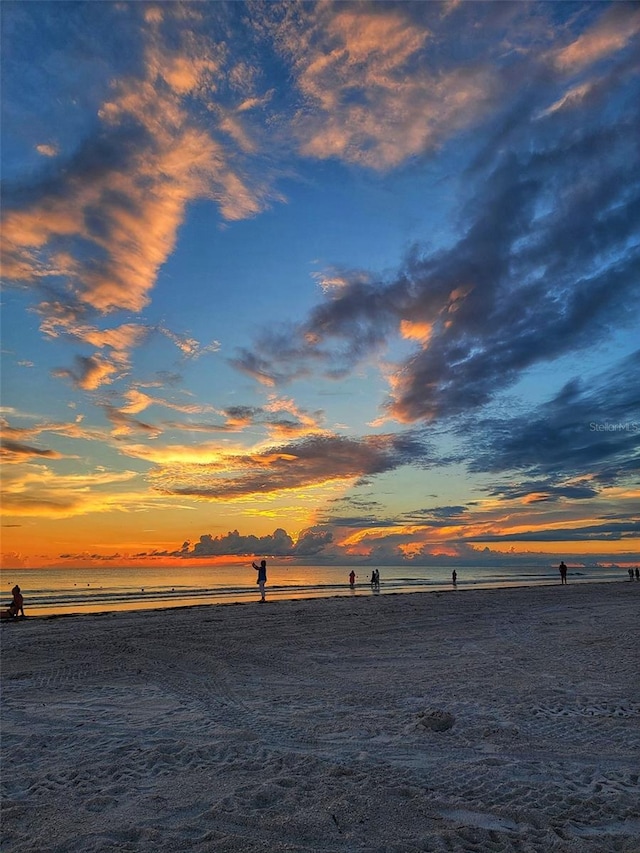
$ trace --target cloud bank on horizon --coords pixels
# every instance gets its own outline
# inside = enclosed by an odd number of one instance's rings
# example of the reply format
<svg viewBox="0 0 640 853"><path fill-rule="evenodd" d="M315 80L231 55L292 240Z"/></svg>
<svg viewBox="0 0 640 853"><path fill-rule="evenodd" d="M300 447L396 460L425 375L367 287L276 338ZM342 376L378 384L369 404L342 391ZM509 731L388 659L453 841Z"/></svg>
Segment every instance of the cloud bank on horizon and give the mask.
<svg viewBox="0 0 640 853"><path fill-rule="evenodd" d="M638 560L640 243L640 10L636 3L266 3L4 4L2 270L3 280L3 508L11 562L38 538L32 559L47 564L89 553L97 560L125 552L132 559L197 559L245 553L344 560L470 559L517 542L524 553L551 543L579 554ZM133 515L163 534L137 543Z"/></svg>

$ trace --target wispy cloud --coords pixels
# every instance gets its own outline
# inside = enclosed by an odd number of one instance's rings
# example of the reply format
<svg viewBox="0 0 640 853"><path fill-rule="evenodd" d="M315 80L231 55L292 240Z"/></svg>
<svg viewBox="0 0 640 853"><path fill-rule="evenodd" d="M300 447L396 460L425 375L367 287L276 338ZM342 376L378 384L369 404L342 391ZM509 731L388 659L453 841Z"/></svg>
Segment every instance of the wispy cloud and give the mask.
<svg viewBox="0 0 640 853"><path fill-rule="evenodd" d="M209 405L182 403L175 402L159 397L150 395L136 387L133 387L122 393L125 403L120 407L120 411L125 414L136 414L143 411L151 406L156 406L170 409L187 414L199 414L214 411L213 407Z"/></svg>
<svg viewBox="0 0 640 853"><path fill-rule="evenodd" d="M161 38L163 19L176 11L168 6L158 17L147 15L144 75L116 81L112 98L100 106L101 125L97 136L84 142L73 157L60 164L57 173L24 190L8 193L3 230L9 252L15 263L9 270L19 280L45 276L66 277L78 302L105 313L120 308L139 312L147 302L159 269L174 248L177 229L184 218L186 205L195 198L212 197L219 203L223 217L232 220L254 215L264 207L264 189L251 188L232 161L231 152L187 111L185 101L215 90L215 77L220 73L223 56L222 45L205 41L181 22L173 20L174 32L179 32L179 47L171 49Z"/></svg>
<svg viewBox="0 0 640 853"><path fill-rule="evenodd" d="M58 155L58 150L56 146L51 144L44 143L36 146L37 152L43 156L48 157L54 157Z"/></svg>
<svg viewBox="0 0 640 853"><path fill-rule="evenodd" d="M154 504L153 496L145 495L142 489L135 492L110 491L110 487L129 482L140 476L132 471L109 472L100 470L80 474L62 475L43 465L32 464L23 467L14 475L3 479L3 510L14 517L66 518L94 512L127 511L140 511Z"/></svg>
<svg viewBox="0 0 640 853"><path fill-rule="evenodd" d="M30 426L14 426L4 417L0 417L0 428L4 437L20 442L31 440L46 433L54 434L73 439L102 442L109 437L106 430L83 425L83 417L78 415L73 422L60 422L43 420L40 416L25 412L5 411L5 413L22 420L34 420L38 422Z"/></svg>
<svg viewBox="0 0 640 853"><path fill-rule="evenodd" d="M52 459L60 459L64 458L63 454L53 450L37 448L33 446L11 440L3 439L0 445L0 456L3 463L20 463L30 458L37 457Z"/></svg>
<svg viewBox="0 0 640 853"><path fill-rule="evenodd" d="M105 384L110 384L119 375L119 368L112 360L98 356L75 356L73 368L60 368L52 370L53 377L69 379L76 387L85 390L94 390Z"/></svg>
<svg viewBox="0 0 640 853"><path fill-rule="evenodd" d="M637 128L640 123L639 99L626 101L626 108L604 121L609 98L616 97L621 83L615 66L601 73L596 100L561 117L562 110L540 118L538 108L556 88L555 78L549 78L524 102L519 84L505 100L501 117L483 131L492 144L466 173L465 198L458 215L459 228L450 245L442 248L415 247L395 276L341 271L340 286L325 289L321 300L302 322L259 334L253 347L239 350L232 363L265 385L275 386L319 371L329 377L343 377L364 360L380 356L396 339L417 340L418 346L410 356L385 369L391 387L385 413L401 423L442 418L481 407L533 366L588 347L607 338L613 329L636 323L640 283L636 271L640 262L637 234L640 227L640 157Z"/></svg>
<svg viewBox="0 0 640 853"><path fill-rule="evenodd" d="M65 334L100 347L109 346L124 358L125 349L138 345L146 334L132 325L102 332L86 324L88 315L125 311L139 312L148 304L159 270L175 248L176 236L190 202L207 197L217 203L223 219L237 220L253 216L265 208L271 192L263 175L255 179L246 175L240 149L227 143L233 105L228 105L226 121L216 119L216 111L207 110L215 101L218 80L225 72L225 43L204 37L198 16L182 15L177 5L147 7L140 25L146 45L141 74L114 79L112 97L100 105L97 133L84 139L72 154L62 153L28 184L6 187L3 198L3 264L6 281L48 290L39 310L43 317L43 331L49 335ZM113 380L115 371L105 358L95 354L61 373L86 391ZM217 349L216 342L203 349L197 342L163 329L185 355L192 356ZM169 23L173 36L170 44L163 36ZM244 93L238 92L238 109L246 100ZM138 17L135 9L130 25L135 27ZM54 153L43 146L42 154ZM192 107L199 102L200 114Z"/></svg>
<svg viewBox="0 0 640 853"><path fill-rule="evenodd" d="M640 368L640 351L586 384L577 379L571 380L551 400L528 412L510 417L474 419L461 425L458 432L465 445L470 470L476 472L518 471L527 474L530 491L551 497L564 489L573 490L573 497L585 496L584 489L597 489L633 475L640 467L640 404L636 389L636 381ZM513 486L495 486L494 493L513 494ZM534 478L539 478L536 488Z"/></svg>
<svg viewBox="0 0 640 853"><path fill-rule="evenodd" d="M434 147L454 132L476 120L493 100L498 92L497 79L487 65L471 61L468 65L436 70L429 60L432 51L437 51L438 36L432 33L428 22L429 12L422 16L418 9L403 5L322 3L288 8L284 16L278 8L271 18L276 46L292 65L295 82L304 98L304 105L296 115L293 125L303 155L319 159L334 158L380 170L392 168Z"/></svg>
<svg viewBox="0 0 640 853"><path fill-rule="evenodd" d="M199 341L192 337L179 334L161 325L158 330L175 344L185 358L191 358L196 359L208 353L220 351L220 342L214 340L209 344L203 346Z"/></svg>
<svg viewBox="0 0 640 853"><path fill-rule="evenodd" d="M572 527L565 525L559 526L555 529L537 530L526 530L515 533L483 534L479 536L468 536L465 541L470 542L478 541L483 542L562 542L566 543L577 542L606 542L612 540L616 541L627 539L635 543L640 535L640 521L630 521L628 522L612 522L576 527Z"/></svg>
<svg viewBox="0 0 640 853"><path fill-rule="evenodd" d="M565 46L556 49L553 53L553 60L557 67L566 72L575 72L583 69L624 50L634 41L640 32L640 11L635 3L616 3L605 7L603 13L597 20L594 25Z"/></svg>
<svg viewBox="0 0 640 853"><path fill-rule="evenodd" d="M371 475L391 471L405 464L429 464L429 448L425 441L416 436L382 435L353 439L329 435L313 436L277 446L266 446L250 452L231 452L222 447L209 450L211 461L207 461L207 448L202 446L199 453L192 448L158 448L156 452L139 446L122 449L132 455L141 454L163 464L149 475L156 488L170 494L189 495L216 500L225 500L270 495L293 489L303 489L336 481L353 483Z"/></svg>

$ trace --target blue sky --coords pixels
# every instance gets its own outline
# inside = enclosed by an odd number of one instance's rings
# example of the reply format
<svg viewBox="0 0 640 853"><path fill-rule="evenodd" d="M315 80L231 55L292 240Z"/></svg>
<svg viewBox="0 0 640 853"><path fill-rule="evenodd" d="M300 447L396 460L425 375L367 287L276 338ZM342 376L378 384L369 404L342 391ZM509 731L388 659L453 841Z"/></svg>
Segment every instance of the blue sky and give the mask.
<svg viewBox="0 0 640 853"><path fill-rule="evenodd" d="M4 3L2 13L2 270L3 566L96 565L104 561L180 563L254 554L318 562L459 563L638 562L639 442L640 8L635 3L347 3Z"/></svg>

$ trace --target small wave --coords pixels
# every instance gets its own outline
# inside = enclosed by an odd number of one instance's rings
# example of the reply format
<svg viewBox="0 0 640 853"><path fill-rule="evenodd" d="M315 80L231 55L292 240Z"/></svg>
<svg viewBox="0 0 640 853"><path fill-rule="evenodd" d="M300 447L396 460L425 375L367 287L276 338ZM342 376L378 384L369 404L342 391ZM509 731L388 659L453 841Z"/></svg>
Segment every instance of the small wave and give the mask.
<svg viewBox="0 0 640 853"><path fill-rule="evenodd" d="M189 582L181 584L179 574L172 569L148 572L122 567L102 577L78 574L73 570L48 572L33 570L33 588L21 578L28 612L32 615L83 613L188 606L200 604L241 603L255 600L259 593L252 577L250 583L238 584L237 566L216 581L216 572L206 568ZM306 578L301 570L296 570L296 577L287 578L287 568L280 569L267 585L267 596L277 600L324 597L334 595L360 595L451 590L451 571L447 568L430 569L428 575L407 574L396 567L380 566L381 580L380 590L371 590L368 571L359 577L352 590L346 582L349 566L308 569ZM457 581L457 590L532 585L546 585L560 582L556 571L550 570L512 572L459 567ZM621 579L621 574L607 571L572 570L569 574L576 582L611 581ZM3 572L3 585L16 581Z"/></svg>

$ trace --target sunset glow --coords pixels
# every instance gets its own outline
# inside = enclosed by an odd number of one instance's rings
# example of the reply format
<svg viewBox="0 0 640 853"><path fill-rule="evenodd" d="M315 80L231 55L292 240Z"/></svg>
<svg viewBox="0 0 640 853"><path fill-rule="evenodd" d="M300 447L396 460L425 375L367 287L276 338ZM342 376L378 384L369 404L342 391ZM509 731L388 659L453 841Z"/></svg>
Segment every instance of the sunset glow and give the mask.
<svg viewBox="0 0 640 853"><path fill-rule="evenodd" d="M640 562L639 470L640 280L640 9L633 3L274 2L270 3L7 3L2 10L3 143L2 148L2 567L228 564L255 555L307 563L451 564L566 563L634 565Z"/></svg>

